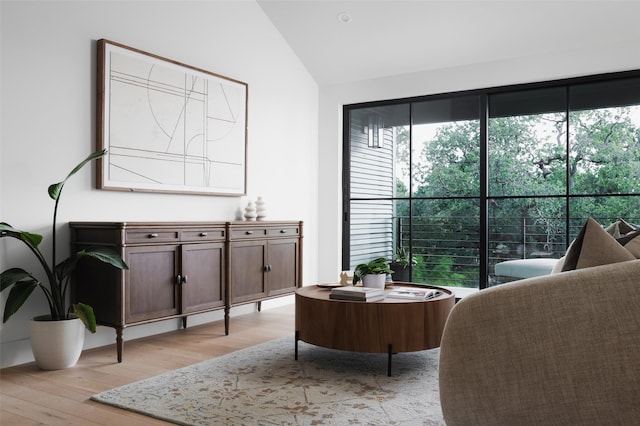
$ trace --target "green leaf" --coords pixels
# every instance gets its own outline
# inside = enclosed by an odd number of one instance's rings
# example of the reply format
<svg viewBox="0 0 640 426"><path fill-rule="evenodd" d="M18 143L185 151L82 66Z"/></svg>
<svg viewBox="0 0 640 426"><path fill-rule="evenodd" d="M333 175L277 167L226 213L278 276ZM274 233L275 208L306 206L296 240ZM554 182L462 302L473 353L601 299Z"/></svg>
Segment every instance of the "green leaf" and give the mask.
<svg viewBox="0 0 640 426"><path fill-rule="evenodd" d="M49 195L53 200L57 200L60 196L63 187L67 180L81 169L89 162L95 159L102 158L107 152L106 148L102 150L98 151L91 154L76 166L67 176L63 181L53 184L48 187L48 191Z"/></svg>
<svg viewBox="0 0 640 426"><path fill-rule="evenodd" d="M56 266L55 273L59 281L62 281L73 272L79 260L84 257L90 257L120 269L128 269L128 265L123 260L117 252L109 248L103 247L90 247L79 251Z"/></svg>
<svg viewBox="0 0 640 426"><path fill-rule="evenodd" d="M25 231L20 231L21 239L34 247L38 247L38 246L41 242L43 240L43 236L39 234L30 233Z"/></svg>
<svg viewBox="0 0 640 426"><path fill-rule="evenodd" d="M96 320L94 312L92 308L88 305L82 303L78 303L73 305L73 309L75 314L83 323L88 330L92 333L96 333Z"/></svg>
<svg viewBox="0 0 640 426"><path fill-rule="evenodd" d="M50 185L48 188L48 193L50 197L54 200L57 200L59 197L63 187L66 181L62 181L55 184Z"/></svg>
<svg viewBox="0 0 640 426"><path fill-rule="evenodd" d="M119 269L129 269L127 264L123 260L118 253L111 249L104 247L89 247L78 252L57 265L55 269L55 274L58 280L61 282L74 271L79 260L83 257L89 257L113 266Z"/></svg>
<svg viewBox="0 0 640 426"><path fill-rule="evenodd" d="M0 291L3 291L13 285L20 281L24 280L28 278L32 278L30 274L26 271L20 268L11 268L6 270L0 274Z"/></svg>
<svg viewBox="0 0 640 426"><path fill-rule="evenodd" d="M90 247L77 253L78 257L84 256L88 256L96 259L120 269L129 269L128 266L120 256L118 253L111 249L104 247Z"/></svg>
<svg viewBox="0 0 640 426"><path fill-rule="evenodd" d="M33 279L21 281L15 283L10 291L6 301L3 317L3 323L7 321L24 303L39 284L39 282Z"/></svg>
<svg viewBox="0 0 640 426"><path fill-rule="evenodd" d="M78 259L78 254L74 255L76 256L72 256L59 263L55 268L55 275L59 282L61 282L68 276L72 273L76 266Z"/></svg>
<svg viewBox="0 0 640 426"><path fill-rule="evenodd" d="M43 236L39 234L31 233L24 231L17 230L7 223L1 221L0 226L0 237L4 237L6 236L15 238L24 242L34 247L38 247L38 246L43 239Z"/></svg>

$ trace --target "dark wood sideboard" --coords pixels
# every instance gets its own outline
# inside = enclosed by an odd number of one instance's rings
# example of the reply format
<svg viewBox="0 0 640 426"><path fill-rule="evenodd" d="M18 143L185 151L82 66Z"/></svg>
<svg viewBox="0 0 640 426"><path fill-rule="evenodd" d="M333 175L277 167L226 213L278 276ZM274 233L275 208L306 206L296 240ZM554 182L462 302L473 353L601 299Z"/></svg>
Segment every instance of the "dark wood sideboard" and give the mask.
<svg viewBox="0 0 640 426"><path fill-rule="evenodd" d="M183 327L187 327L187 316L195 314L224 309L225 334L229 334L229 311L232 306L256 302L259 310L263 300L290 294L302 285L302 255L303 221L234 222L70 222L72 250L76 251L88 246L107 246L118 252L129 266L129 270L120 270L92 259L84 259L79 263L71 282L71 295L73 302L82 302L93 306L98 324L115 328L118 362L122 361L124 328L172 318L181 318Z"/></svg>

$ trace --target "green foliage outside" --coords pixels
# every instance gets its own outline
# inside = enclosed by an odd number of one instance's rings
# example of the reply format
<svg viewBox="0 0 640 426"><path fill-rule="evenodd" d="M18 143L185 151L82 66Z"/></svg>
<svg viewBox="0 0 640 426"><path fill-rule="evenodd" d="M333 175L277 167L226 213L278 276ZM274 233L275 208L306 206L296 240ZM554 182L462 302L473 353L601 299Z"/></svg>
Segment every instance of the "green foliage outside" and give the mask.
<svg viewBox="0 0 640 426"><path fill-rule="evenodd" d="M640 122L632 120L632 108L611 108L607 109L572 112L567 122L564 112L538 115L492 118L489 123L489 240L490 258L495 262L510 258L545 256L560 257L588 216L605 224L619 217L640 221ZM413 235L402 235L402 241L413 239L412 254L418 257L419 263L414 269L413 281L444 285L460 285L474 287L478 285L479 226L480 162L479 121L462 121L443 124L438 127L433 138L423 144L419 159L414 161L411 171L413 198ZM408 150L408 131L404 127L396 131L398 179L396 183L396 198L409 197L409 189L401 177L409 175ZM408 218L408 202L397 202L396 217ZM567 192L569 196L570 234L566 236ZM569 148L567 153L567 128L569 124Z"/></svg>

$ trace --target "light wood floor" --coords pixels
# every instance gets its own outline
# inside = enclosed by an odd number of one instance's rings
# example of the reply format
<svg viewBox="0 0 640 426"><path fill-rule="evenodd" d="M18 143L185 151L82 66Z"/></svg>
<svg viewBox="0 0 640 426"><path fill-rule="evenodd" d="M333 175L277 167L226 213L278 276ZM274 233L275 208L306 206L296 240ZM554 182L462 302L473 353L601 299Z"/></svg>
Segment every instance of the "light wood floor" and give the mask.
<svg viewBox="0 0 640 426"><path fill-rule="evenodd" d="M165 425L169 423L88 400L93 394L241 349L279 337L290 335L293 340L294 326L294 304L230 318L230 335L224 336L224 325L222 321L131 341L125 341L123 363L117 364L115 345L84 351L77 365L69 369L54 371L41 371L32 363L0 370L0 425Z"/></svg>

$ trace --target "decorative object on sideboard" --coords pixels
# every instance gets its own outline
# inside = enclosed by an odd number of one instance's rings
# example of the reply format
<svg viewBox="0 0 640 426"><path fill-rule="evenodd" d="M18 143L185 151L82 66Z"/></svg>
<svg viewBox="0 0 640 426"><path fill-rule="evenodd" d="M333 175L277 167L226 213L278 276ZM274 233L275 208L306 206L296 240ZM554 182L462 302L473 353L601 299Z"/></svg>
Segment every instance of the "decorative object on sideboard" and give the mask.
<svg viewBox="0 0 640 426"><path fill-rule="evenodd" d="M255 221L256 219L256 208L253 201L249 201L246 206L244 216L247 221Z"/></svg>
<svg viewBox="0 0 640 426"><path fill-rule="evenodd" d="M255 204L256 206L256 220L260 221L265 220L266 216L266 204L264 200L261 196L258 196Z"/></svg>
<svg viewBox="0 0 640 426"><path fill-rule="evenodd" d="M21 231L4 222L0 222L0 238L9 237L22 241L35 256L46 274L46 281L42 281L33 274L18 267L7 269L1 273L1 291L11 288L6 300L3 318L3 323L15 314L38 286L43 292L49 305L50 314L36 317L30 323L30 336L36 364L43 369L61 369L75 365L82 350L84 338L83 324L93 334L96 330L96 320L92 307L82 303L69 304L68 299L69 279L79 260L84 257L89 257L121 269L129 269L121 257L112 249L104 247L88 247L76 252L60 263L56 263L56 221L59 202L64 185L68 179L81 169L86 163L106 155L106 149L93 153L75 167L63 181L49 186L48 194L55 202L53 215L51 264L47 263L46 259L39 246L43 238L42 235ZM69 332L70 336L54 334L52 327L58 328L53 322L64 322L60 328ZM46 340L39 342L39 336Z"/></svg>
<svg viewBox="0 0 640 426"><path fill-rule="evenodd" d="M379 257L367 263L363 263L356 266L354 273L353 284L355 285L360 281L362 281L362 285L366 287L385 288L386 275L395 272L389 268L386 257Z"/></svg>
<svg viewBox="0 0 640 426"><path fill-rule="evenodd" d="M244 219L244 207L241 205L237 207L234 214L234 220L239 221L243 221Z"/></svg>

